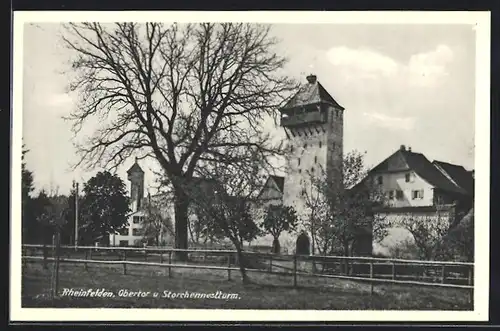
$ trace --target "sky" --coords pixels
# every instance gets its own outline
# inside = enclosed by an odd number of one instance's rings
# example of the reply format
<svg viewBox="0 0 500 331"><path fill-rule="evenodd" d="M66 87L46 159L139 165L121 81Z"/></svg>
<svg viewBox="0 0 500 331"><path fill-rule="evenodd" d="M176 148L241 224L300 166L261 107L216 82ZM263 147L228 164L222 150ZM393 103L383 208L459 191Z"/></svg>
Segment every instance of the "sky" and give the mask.
<svg viewBox="0 0 500 331"><path fill-rule="evenodd" d="M271 34L280 40L279 52L288 57L287 74L304 82L307 75L313 73L336 101L344 107L344 152L355 150L366 152L366 163L370 168L382 161L402 145L410 146L413 151L422 153L430 160L438 160L462 165L467 169L474 169L475 69L475 34L472 25L385 25L353 24L349 25L329 24L278 24L272 26ZM56 190L64 195L70 190L73 180L83 183L102 168L88 172L70 167L77 159L72 142L71 123L64 121L61 116L68 115L76 104L76 99L67 93L68 75L64 73L71 58L67 50L62 47L59 24L46 23L24 26L23 75L23 139L29 151L26 157L27 167L34 172L36 189ZM156 169L156 164L141 164L146 173L146 188L154 185L154 177L149 169ZM126 171L135 161L130 158L117 171L126 182ZM280 128L274 128L276 135L284 135Z"/></svg>

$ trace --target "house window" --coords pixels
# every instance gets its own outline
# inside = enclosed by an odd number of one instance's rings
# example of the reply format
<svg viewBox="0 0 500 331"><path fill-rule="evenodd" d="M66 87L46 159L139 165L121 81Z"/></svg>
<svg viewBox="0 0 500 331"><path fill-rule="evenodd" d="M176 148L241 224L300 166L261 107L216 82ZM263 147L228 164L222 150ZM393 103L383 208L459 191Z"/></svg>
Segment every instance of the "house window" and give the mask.
<svg viewBox="0 0 500 331"><path fill-rule="evenodd" d="M132 235L135 236L139 236L140 234L139 230L141 229L138 228L133 228L132 231Z"/></svg>
<svg viewBox="0 0 500 331"><path fill-rule="evenodd" d="M404 195L402 190L396 190L396 199L398 200L402 200L404 196Z"/></svg>
<svg viewBox="0 0 500 331"><path fill-rule="evenodd" d="M140 217L138 216L133 216L133 223L135 224L139 224L140 222Z"/></svg>
<svg viewBox="0 0 500 331"><path fill-rule="evenodd" d="M378 176L377 178L377 182L379 185L383 184L383 177L382 176Z"/></svg>
<svg viewBox="0 0 500 331"><path fill-rule="evenodd" d="M322 145L322 141L319 141L319 146L321 149Z"/></svg>
<svg viewBox="0 0 500 331"><path fill-rule="evenodd" d="M301 163L301 159L299 158L298 158L298 165L299 167Z"/></svg>
<svg viewBox="0 0 500 331"><path fill-rule="evenodd" d="M424 191L422 190L413 190L412 193L412 199L423 199L424 193Z"/></svg>
<svg viewBox="0 0 500 331"><path fill-rule="evenodd" d="M301 169L298 169L298 172L301 173Z"/></svg>
<svg viewBox="0 0 500 331"><path fill-rule="evenodd" d="M336 143L332 143L332 150L335 150L336 145L334 144Z"/></svg>
<svg viewBox="0 0 500 331"><path fill-rule="evenodd" d="M119 246L121 247L128 246L128 240L120 240L119 242Z"/></svg>
<svg viewBox="0 0 500 331"><path fill-rule="evenodd" d="M118 233L121 235L128 236L129 234L129 228L127 227L124 228L119 230Z"/></svg>
<svg viewBox="0 0 500 331"><path fill-rule="evenodd" d="M405 175L405 182L414 182L414 178L413 174L409 173L408 173L406 174Z"/></svg>
<svg viewBox="0 0 500 331"><path fill-rule="evenodd" d="M389 200L393 200L394 198L394 190L390 190L388 193L388 196Z"/></svg>
<svg viewBox="0 0 500 331"><path fill-rule="evenodd" d="M314 173L314 167L311 167L311 172Z"/></svg>
<svg viewBox="0 0 500 331"><path fill-rule="evenodd" d="M304 143L303 148L306 149L307 147L307 143Z"/></svg>

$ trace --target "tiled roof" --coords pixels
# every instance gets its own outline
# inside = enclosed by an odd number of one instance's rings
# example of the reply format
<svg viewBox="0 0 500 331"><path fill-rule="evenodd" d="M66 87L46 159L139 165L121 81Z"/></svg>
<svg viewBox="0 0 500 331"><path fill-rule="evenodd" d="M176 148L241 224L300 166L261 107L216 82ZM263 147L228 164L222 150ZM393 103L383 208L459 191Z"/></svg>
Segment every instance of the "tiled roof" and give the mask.
<svg viewBox="0 0 500 331"><path fill-rule="evenodd" d="M471 172L468 171L462 166L440 161L433 161L433 164L444 171L454 182L462 188L470 195L474 195L474 179L472 176Z"/></svg>
<svg viewBox="0 0 500 331"><path fill-rule="evenodd" d="M409 167L417 173L421 177L435 187L446 191L464 194L468 193L462 188L456 185L450 180L431 163L424 155L420 153L416 153L405 150L404 151L400 150L399 152L403 155Z"/></svg>
<svg viewBox="0 0 500 331"><path fill-rule="evenodd" d="M140 167L138 163L138 159L136 158L135 162L127 172L129 174L133 172L137 172L144 173L144 172L141 167Z"/></svg>
<svg viewBox="0 0 500 331"><path fill-rule="evenodd" d="M435 164L443 164L442 162L434 163L430 162L423 154L413 152L404 148L401 148L371 170L371 172L382 172L391 171L412 170L434 187L446 191L470 196L468 188L464 188L461 184L455 184L454 181L455 181L454 177L460 177L459 182L466 182L469 188L471 184L468 181L463 179L465 169L462 171L457 170L458 166L450 165L445 167L453 173L447 176L447 170L444 174ZM469 177L472 178L472 177L469 173Z"/></svg>
<svg viewBox="0 0 500 331"><path fill-rule="evenodd" d="M344 108L336 102L333 98L319 82L314 79L313 83L309 82L302 86L299 90L285 105L282 109L290 109L318 103L327 103L332 105L343 110Z"/></svg>

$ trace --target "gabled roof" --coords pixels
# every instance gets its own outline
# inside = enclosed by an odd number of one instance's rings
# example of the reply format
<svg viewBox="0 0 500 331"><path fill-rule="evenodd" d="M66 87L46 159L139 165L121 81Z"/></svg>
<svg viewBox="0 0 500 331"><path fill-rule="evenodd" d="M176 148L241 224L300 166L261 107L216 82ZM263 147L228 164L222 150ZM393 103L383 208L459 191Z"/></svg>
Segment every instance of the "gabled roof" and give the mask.
<svg viewBox="0 0 500 331"><path fill-rule="evenodd" d="M439 189L450 192L462 194L468 194L468 192L463 188L457 185L444 174L421 153L417 153L407 150L403 146L401 148L379 164L369 172L401 171L404 170L412 170L431 185Z"/></svg>
<svg viewBox="0 0 500 331"><path fill-rule="evenodd" d="M433 161L433 164L440 170L445 172L455 183L466 191L470 195L474 195L474 179L472 173L468 171L462 166L440 161Z"/></svg>
<svg viewBox="0 0 500 331"><path fill-rule="evenodd" d="M282 194L284 193L284 177L272 175L270 175L264 184L258 195L259 199L260 198L264 191L268 188L269 188L269 184L270 182L274 182L278 189L278 192Z"/></svg>
<svg viewBox="0 0 500 331"><path fill-rule="evenodd" d="M271 175L270 178L271 179L275 182L280 192L283 193L284 191L284 180L285 178L281 176L277 176Z"/></svg>
<svg viewBox="0 0 500 331"><path fill-rule="evenodd" d="M337 108L344 110L345 109L334 100L334 99L326 90L316 79L317 76L311 75L307 77L308 79L308 83L302 86L299 90L285 105L282 109L290 109L304 106L309 105L321 103L325 103L330 104Z"/></svg>

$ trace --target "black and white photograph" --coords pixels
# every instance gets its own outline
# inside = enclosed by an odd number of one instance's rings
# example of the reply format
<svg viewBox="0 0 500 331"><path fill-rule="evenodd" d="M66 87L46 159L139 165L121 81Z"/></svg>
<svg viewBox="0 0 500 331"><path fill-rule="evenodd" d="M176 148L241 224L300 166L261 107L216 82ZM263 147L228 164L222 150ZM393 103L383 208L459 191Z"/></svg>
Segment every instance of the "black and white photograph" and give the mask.
<svg viewBox="0 0 500 331"><path fill-rule="evenodd" d="M336 321L389 320L478 321L488 319L489 209L489 62L490 22L488 12L232 12L31 12L14 13L14 78L11 247L11 318L22 320L167 320L299 320ZM141 314L129 314L140 307Z"/></svg>

